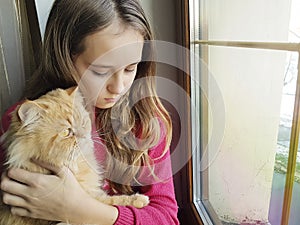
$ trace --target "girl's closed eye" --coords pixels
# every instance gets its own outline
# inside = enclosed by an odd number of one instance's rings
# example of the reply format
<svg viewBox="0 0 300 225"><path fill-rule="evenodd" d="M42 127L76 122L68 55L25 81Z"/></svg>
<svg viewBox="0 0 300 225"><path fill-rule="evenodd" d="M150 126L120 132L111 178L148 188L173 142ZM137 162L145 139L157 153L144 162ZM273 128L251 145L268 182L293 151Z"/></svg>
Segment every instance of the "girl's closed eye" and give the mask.
<svg viewBox="0 0 300 225"><path fill-rule="evenodd" d="M125 69L126 72L132 72L136 71L137 67L138 64L133 64L135 65L130 65L127 67Z"/></svg>
<svg viewBox="0 0 300 225"><path fill-rule="evenodd" d="M105 76L110 72L106 71L100 72L93 70L91 70L92 73L97 76Z"/></svg>

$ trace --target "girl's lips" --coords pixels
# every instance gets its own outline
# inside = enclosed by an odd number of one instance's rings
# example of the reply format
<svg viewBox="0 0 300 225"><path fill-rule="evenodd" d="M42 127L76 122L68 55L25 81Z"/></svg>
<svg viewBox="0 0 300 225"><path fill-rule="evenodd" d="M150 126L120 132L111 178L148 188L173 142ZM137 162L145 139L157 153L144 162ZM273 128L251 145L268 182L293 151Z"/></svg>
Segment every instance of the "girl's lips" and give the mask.
<svg viewBox="0 0 300 225"><path fill-rule="evenodd" d="M116 102L118 99L119 98L104 98L106 102Z"/></svg>

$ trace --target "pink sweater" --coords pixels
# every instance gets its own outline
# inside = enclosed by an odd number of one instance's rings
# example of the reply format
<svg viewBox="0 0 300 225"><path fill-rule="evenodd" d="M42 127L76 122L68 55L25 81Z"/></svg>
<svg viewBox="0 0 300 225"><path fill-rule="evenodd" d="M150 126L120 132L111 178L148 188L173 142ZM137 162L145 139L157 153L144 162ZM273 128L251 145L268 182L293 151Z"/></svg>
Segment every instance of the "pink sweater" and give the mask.
<svg viewBox="0 0 300 225"><path fill-rule="evenodd" d="M175 225L179 224L177 217L178 206L175 198L171 167L170 154L169 150L162 158L157 159L163 152L165 144L165 140L163 136L158 144L158 145L149 150L149 156L154 159L155 167L155 173L160 179L159 183L147 178L143 181L150 184L139 188L139 193L149 196L150 201L149 205L141 209L129 206L116 206L119 212L119 215L114 225ZM8 128L11 120L10 113L15 109L18 104L13 106L3 115L1 124L0 137ZM97 142L94 142L95 148L95 154L98 160L101 161L105 158L105 152L102 145ZM0 174L1 172L5 157L4 152L0 145Z"/></svg>

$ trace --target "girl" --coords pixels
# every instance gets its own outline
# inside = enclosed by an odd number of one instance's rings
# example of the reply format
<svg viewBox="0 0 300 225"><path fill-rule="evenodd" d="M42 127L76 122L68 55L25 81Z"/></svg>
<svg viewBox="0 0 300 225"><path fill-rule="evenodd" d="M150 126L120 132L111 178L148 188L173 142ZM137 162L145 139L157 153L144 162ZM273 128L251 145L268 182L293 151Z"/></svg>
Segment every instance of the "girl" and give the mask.
<svg viewBox="0 0 300 225"><path fill-rule="evenodd" d="M40 65L37 71L27 86L25 97L29 99L35 99L49 91L58 88L67 88L78 84L88 103L92 104L95 109L95 126L99 136L107 148L107 155L95 137L95 154L101 163L105 162L107 174L107 187L112 194L124 193L129 194L136 192L149 196L150 204L142 209L126 206L112 206L104 204L95 200L85 193L68 168L56 168L41 162L35 162L45 168L53 171L53 175L34 174L20 169L10 169L7 174L2 174L1 185L3 200L6 204L11 206L12 213L21 216L81 224L123 225L140 224L155 224L159 225L178 224L177 215L177 204L175 199L171 168L169 148L171 137L171 120L156 94L153 78L155 71L154 64L151 60L153 54L151 42L147 43L153 39L150 28L138 0L56 0L51 10L46 28ZM9 113L17 106L13 106L2 118L2 127L4 132L9 125L10 119ZM122 141L116 133L110 117L116 113L118 118L118 131L122 131ZM151 177L140 167L148 164ZM4 161L4 152L0 150L0 162Z"/></svg>

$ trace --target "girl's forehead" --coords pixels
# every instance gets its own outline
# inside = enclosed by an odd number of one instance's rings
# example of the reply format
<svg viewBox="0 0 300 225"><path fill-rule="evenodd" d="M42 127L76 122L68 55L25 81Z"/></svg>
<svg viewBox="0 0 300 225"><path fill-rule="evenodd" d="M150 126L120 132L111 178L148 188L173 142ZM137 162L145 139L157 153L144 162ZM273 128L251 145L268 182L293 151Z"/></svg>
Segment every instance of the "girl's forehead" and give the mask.
<svg viewBox="0 0 300 225"><path fill-rule="evenodd" d="M129 27L125 29L120 30L120 28L117 33L116 25L113 24L108 27L98 32L93 34L86 37L84 41L85 50L82 54L86 61L90 63L97 64L124 64L124 65L140 61L142 57L142 53L144 40L143 36L136 30Z"/></svg>

